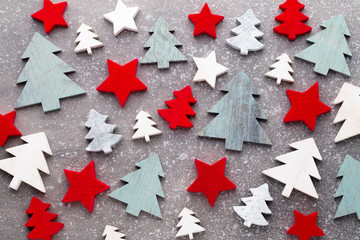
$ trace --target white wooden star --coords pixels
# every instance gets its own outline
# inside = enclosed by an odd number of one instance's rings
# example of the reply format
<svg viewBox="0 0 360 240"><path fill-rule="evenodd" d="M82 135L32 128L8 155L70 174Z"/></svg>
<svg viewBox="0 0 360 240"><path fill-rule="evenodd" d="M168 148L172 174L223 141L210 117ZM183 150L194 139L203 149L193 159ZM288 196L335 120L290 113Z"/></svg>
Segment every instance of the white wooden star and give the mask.
<svg viewBox="0 0 360 240"><path fill-rule="evenodd" d="M108 13L103 16L106 20L112 23L113 23L114 35L115 36L116 36L122 31L125 29L136 32L138 32L138 30L134 20L134 18L137 14L139 10L139 7L129 7L131 8L126 7L122 0L118 0L117 5L115 9L116 10L109 13Z"/></svg>
<svg viewBox="0 0 360 240"><path fill-rule="evenodd" d="M198 70L193 80L194 82L198 82L205 81L213 88L215 88L216 81L216 77L221 75L227 72L228 68L216 62L216 58L215 51L213 51L205 58L197 58L195 57L193 58L198 68Z"/></svg>

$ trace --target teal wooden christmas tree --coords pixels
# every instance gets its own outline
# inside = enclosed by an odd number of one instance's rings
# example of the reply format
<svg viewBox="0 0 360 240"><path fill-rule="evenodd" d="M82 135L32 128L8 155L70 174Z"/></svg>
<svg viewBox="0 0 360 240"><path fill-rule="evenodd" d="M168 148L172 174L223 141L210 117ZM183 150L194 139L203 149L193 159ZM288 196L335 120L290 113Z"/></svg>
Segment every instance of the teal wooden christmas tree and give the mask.
<svg viewBox="0 0 360 240"><path fill-rule="evenodd" d="M356 213L359 220L360 220L360 190L359 192L360 186L360 162L349 155L347 155L344 160L336 177L342 177L342 180L336 192L334 198L342 196L342 198L338 208L335 214L334 218L338 218L347 215L351 214Z"/></svg>
<svg viewBox="0 0 360 240"><path fill-rule="evenodd" d="M62 51L54 45L36 32L21 59L29 59L22 72L17 80L17 83L22 83L27 82L20 96L15 105L15 108L19 108L27 106L41 103L44 112L60 109L60 103L59 99L83 94L86 92L64 74L76 71L52 53Z"/></svg>
<svg viewBox="0 0 360 240"><path fill-rule="evenodd" d="M346 62L344 54L351 57L352 56L345 37L343 35L350 37L350 32L347 26L343 15L341 14L320 25L326 29L311 37L306 40L314 44L295 55L295 57L314 63L315 63L314 71L320 74L324 75L328 74L329 69L343 74L347 76L351 75Z"/></svg>
<svg viewBox="0 0 360 240"><path fill-rule="evenodd" d="M162 188L159 178L159 176L164 178L164 174L158 155L154 155L136 164L136 166L140 168L136 171L127 175L120 180L128 183L125 186L121 187L109 194L109 198L110 197L127 204L126 212L130 214L138 217L141 210L147 212L160 218L162 217L159 205L156 196L165 197Z"/></svg>
<svg viewBox="0 0 360 240"><path fill-rule="evenodd" d="M169 68L169 62L182 62L187 61L186 57L178 50L176 46L181 46L181 43L173 36L171 32L175 31L161 16L151 29L149 33L153 33L149 40L145 43L144 48L149 48L148 52L145 55L140 61L141 65L142 64L158 63L158 68Z"/></svg>
<svg viewBox="0 0 360 240"><path fill-rule="evenodd" d="M200 133L199 136L205 137L225 139L226 140L225 147L227 149L241 151L243 146L243 142L250 142L271 145L270 141L262 128L256 119L267 119L258 106L253 96L259 95L257 90L249 78L244 72L240 72L220 90L228 93L207 112L211 113L218 114Z"/></svg>

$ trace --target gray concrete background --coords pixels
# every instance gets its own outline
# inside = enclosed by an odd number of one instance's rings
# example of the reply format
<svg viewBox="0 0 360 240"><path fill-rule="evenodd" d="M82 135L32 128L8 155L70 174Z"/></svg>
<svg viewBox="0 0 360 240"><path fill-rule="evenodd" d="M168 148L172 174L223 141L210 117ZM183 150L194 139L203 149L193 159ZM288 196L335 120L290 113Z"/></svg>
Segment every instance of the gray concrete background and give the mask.
<svg viewBox="0 0 360 240"><path fill-rule="evenodd" d="M57 221L65 223L65 227L52 239L102 239L101 234L107 224L119 227L128 239L174 239L176 232L177 216L184 207L192 208L207 232L196 235L196 239L299 239L285 232L294 224L293 209L308 214L319 210L318 224L327 236L312 239L358 239L359 222L354 215L332 220L340 200L332 198L340 182L336 177L337 171L347 153L360 160L359 146L360 138L356 137L337 144L332 143L342 124L331 125L340 106L318 118L315 133L301 123L283 124L282 119L290 108L290 104L285 93L286 88L303 92L318 80L320 87L320 99L330 107L344 81L360 87L359 55L360 51L359 18L360 5L358 1L342 0L320 1L302 0L306 6L303 13L311 18L307 24L314 28L312 32L291 42L271 30L278 25L273 18L281 13L277 6L284 1L258 0L238 1L208 1L210 8L214 14L224 15L225 19L217 27L217 40L205 35L194 38L192 34L194 26L187 18L188 14L199 12L206 1L142 0L123 1L129 6L140 6L140 11L136 18L139 33L124 31L115 38L112 33L112 25L101 16L115 9L116 0L70 0L64 16L70 28L57 28L47 37L42 24L29 16L43 7L41 0L0 0L0 82L0 110L2 114L11 111L24 86L15 83L26 62L21 60L21 56L36 31L63 50L58 56L77 71L68 76L87 91L87 95L61 100L61 110L44 114L40 105L18 109L15 124L24 135L45 131L54 154L47 159L51 175L42 174L47 193L43 194L23 183L17 192L8 188L12 176L0 172L0 239L25 239L30 230L23 226L29 218L25 213L33 195L51 204L50 212L59 214ZM69 186L62 169L82 170L91 160L95 160L98 179L110 185L111 191L123 185L120 178L135 170L135 163L155 153L159 154L165 174L162 184L165 195L159 202L163 216L162 221L144 212L137 218L125 213L126 205L107 197L108 191L96 196L94 211L91 215L79 202L64 205L61 201ZM246 71L261 94L256 100L269 119L260 123L273 143L272 147L261 145L245 144L242 152L225 151L223 140L212 140L197 137L197 133L214 118L206 111L225 95L218 90L240 71ZM285 82L277 87L274 80L263 77L276 57L285 52L291 57L309 45L305 40L320 31L320 24L340 13L344 14L352 35L348 40L353 56L348 62L352 77L348 78L331 71L326 78L313 73L313 65L297 59L293 63L295 83L291 84ZM108 75L106 58L122 64L143 56L146 52L142 47L149 37L148 31L160 15L176 29L174 36L184 45L179 49L189 58L187 63L174 64L167 70L158 70L156 65L139 66L137 75L148 87L148 91L132 94L123 109L114 95L96 92L96 88ZM280 196L284 185L261 174L262 170L279 165L274 157L291 151L287 144L310 137L314 138L323 157L317 164L322 180L313 181L320 197L316 200L295 190L289 199ZM197 176L194 162L195 158L211 164L227 156L226 176L237 185L237 190L220 193L214 207L210 207L204 195L185 191ZM124 135L124 140L108 155L86 152L85 148L89 142L83 138L88 131L84 125L91 108L109 116L109 123L118 125L116 132ZM268 182L274 201L268 205L274 214L266 217L270 226L246 228L232 210L232 206L241 204L240 197L251 196L249 188L258 186ZM249 8L253 9L256 15L262 22L259 28L265 34L261 41L265 46L262 51L243 56L226 45L225 39L231 37L230 30L236 26L235 17L239 17ZM192 107L198 115L190 120L195 124L193 128L173 131L167 127L167 123L157 114L156 109L165 108L164 100L173 99L172 91L181 89L190 83L194 96L199 102ZM230 72L218 78L216 91L205 83L192 83L197 68L191 57L206 57L212 50L216 50L218 62L228 67ZM142 140L131 141L135 116L139 110L149 111L164 134L152 138L149 144ZM94 50L92 55L74 53L76 31L82 22L93 27L106 47ZM11 138L6 145L6 149L23 143L20 138ZM1 147L0 159L11 157Z"/></svg>

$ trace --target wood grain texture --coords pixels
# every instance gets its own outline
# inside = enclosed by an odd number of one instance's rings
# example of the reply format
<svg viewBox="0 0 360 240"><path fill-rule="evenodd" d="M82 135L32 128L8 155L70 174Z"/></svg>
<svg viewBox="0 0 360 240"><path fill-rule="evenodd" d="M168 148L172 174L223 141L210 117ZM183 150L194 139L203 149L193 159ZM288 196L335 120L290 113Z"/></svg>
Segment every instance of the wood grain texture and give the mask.
<svg viewBox="0 0 360 240"><path fill-rule="evenodd" d="M294 80L290 73L295 73L290 65L292 62L288 55L285 53L280 56L276 58L276 62L270 66L271 71L265 73L266 78L267 77L272 78L277 80L275 84L280 85L282 80L290 83L294 82Z"/></svg>
<svg viewBox="0 0 360 240"><path fill-rule="evenodd" d="M118 231L119 229L119 228L108 225L106 225L103 233L102 236L105 237L105 240L120 240L125 239L125 234L122 233Z"/></svg>
<svg viewBox="0 0 360 240"><path fill-rule="evenodd" d="M345 17L341 14L320 25L326 29L311 37L306 40L314 44L295 55L296 57L315 64L314 71L322 75L327 75L329 70L330 69L334 71L338 72L350 77L351 75L348 67L346 62L344 54L350 57L352 56L345 37L343 35L350 37L350 32L346 24Z"/></svg>
<svg viewBox="0 0 360 240"><path fill-rule="evenodd" d="M266 134L256 119L267 119L258 106L253 96L258 96L259 94L257 90L249 78L244 72L240 72L220 90L228 93L207 112L217 114L217 115L199 134L200 137L205 137L225 139L225 148L231 150L241 151L243 146L243 142L248 142L272 145Z"/></svg>
<svg viewBox="0 0 360 240"><path fill-rule="evenodd" d="M92 55L92 49L102 47L104 46L103 43L98 40L99 36L93 32L93 28L83 23L82 23L77 32L78 35L75 41L75 43L79 43L78 44L73 52L78 53L85 51L90 55Z"/></svg>
<svg viewBox="0 0 360 240"><path fill-rule="evenodd" d="M137 130L132 137L132 139L146 138L145 139L146 142L150 142L150 136L153 136L158 135L162 133L159 129L155 128L156 123L150 119L151 115L141 110L137 115L136 117L136 121L137 121L133 128L135 130Z"/></svg>
<svg viewBox="0 0 360 240"><path fill-rule="evenodd" d="M27 106L41 103L44 112L46 112L60 109L60 103L59 99L85 94L85 91L64 74L68 73L76 71L52 53L61 51L55 46L39 34L35 33L31 41L21 59L29 59L22 72L17 80L17 83L22 83L27 82L20 96L15 105L15 108L19 108Z"/></svg>
<svg viewBox="0 0 360 240"><path fill-rule="evenodd" d="M178 217L179 218L181 218L176 227L180 228L175 237L180 237L187 236L192 240L193 238L193 234L195 233L199 233L205 231L205 228L204 228L197 224L201 222L200 221L199 219L193 216L195 213L189 209L188 208L184 208L180 213Z"/></svg>

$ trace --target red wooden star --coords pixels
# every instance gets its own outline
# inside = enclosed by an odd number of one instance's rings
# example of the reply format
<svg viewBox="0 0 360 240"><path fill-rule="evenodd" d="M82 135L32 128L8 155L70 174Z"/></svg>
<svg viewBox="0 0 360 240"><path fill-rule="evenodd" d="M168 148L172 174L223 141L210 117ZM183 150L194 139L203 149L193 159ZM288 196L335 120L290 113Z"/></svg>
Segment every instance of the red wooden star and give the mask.
<svg viewBox="0 0 360 240"><path fill-rule="evenodd" d="M204 33L205 33L214 38L216 38L216 31L215 26L224 19L224 17L219 15L216 15L212 14L209 8L207 2L202 9L200 13L196 14L192 14L188 15L188 17L195 25L193 36L197 36Z"/></svg>
<svg viewBox="0 0 360 240"><path fill-rule="evenodd" d="M317 116L325 113L330 111L332 109L323 103L319 99L319 90L318 81L314 85L304 92L299 92L291 90L286 90L287 95L292 105L289 111L283 120L285 122L299 121L303 121L313 132L315 128Z"/></svg>
<svg viewBox="0 0 360 240"><path fill-rule="evenodd" d="M108 65L109 73L109 77L96 89L101 92L115 93L122 107L124 107L130 93L132 92L143 91L147 90L147 88L136 76L137 67L138 63L138 59L135 59L128 63L122 66L108 59L107 61Z"/></svg>
<svg viewBox="0 0 360 240"><path fill-rule="evenodd" d="M287 232L288 234L297 235L299 238L299 240L309 240L311 237L316 236L323 236L325 235L323 231L316 225L317 218L318 216L318 212L314 212L314 213L308 215L304 215L294 209L295 223Z"/></svg>
<svg viewBox="0 0 360 240"><path fill-rule="evenodd" d="M67 6L67 2L62 2L54 4L49 0L44 0L43 7L44 8L40 10L31 15L31 17L44 23L45 32L48 34L56 27L59 26L64 27L68 27L67 23L66 22L63 17L63 14Z"/></svg>
<svg viewBox="0 0 360 240"><path fill-rule="evenodd" d="M19 131L14 125L15 115L16 117L16 113L17 112L13 111L3 115L0 114L0 144L3 148L6 143L9 136L20 136L22 135Z"/></svg>
<svg viewBox="0 0 360 240"><path fill-rule="evenodd" d="M69 182L70 186L62 201L63 202L68 202L79 201L91 212L93 212L94 199L96 195L100 193L109 189L110 187L104 183L96 179L95 172L95 166L94 161L91 161L81 172L77 172L65 169L63 169Z"/></svg>
<svg viewBox="0 0 360 240"><path fill-rule="evenodd" d="M204 193L210 204L212 208L219 193L219 192L237 188L228 178L224 176L225 170L226 160L226 156L220 160L212 165L209 165L196 159L195 158L195 162L198 174L198 177L191 185L186 191L193 192L200 192Z"/></svg>

